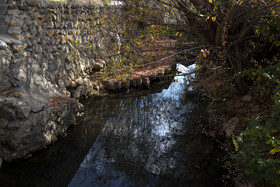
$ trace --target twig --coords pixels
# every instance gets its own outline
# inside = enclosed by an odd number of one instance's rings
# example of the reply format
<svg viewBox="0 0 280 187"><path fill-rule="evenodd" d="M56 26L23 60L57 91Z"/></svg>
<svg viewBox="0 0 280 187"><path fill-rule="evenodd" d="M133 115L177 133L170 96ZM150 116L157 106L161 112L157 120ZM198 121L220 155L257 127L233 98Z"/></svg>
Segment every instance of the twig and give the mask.
<svg viewBox="0 0 280 187"><path fill-rule="evenodd" d="M269 51L271 51L273 46L280 36L280 34L274 41L271 46Z"/></svg>
<svg viewBox="0 0 280 187"><path fill-rule="evenodd" d="M171 74L169 75L151 75L151 76L139 74L137 73L129 73L132 74L137 75L141 77L157 78L164 77L170 77L185 76L190 75L197 72L197 70L193 71L189 73L185 73L176 75Z"/></svg>
<svg viewBox="0 0 280 187"><path fill-rule="evenodd" d="M173 57L177 55L188 51L200 49L204 47L204 48L208 47L212 47L209 45L205 45L207 46L201 46L188 49L183 50L173 54L169 56L163 58L159 60L149 63L146 64L133 66L134 67L140 67L153 64L157 63L162 61ZM124 67L128 67L129 68L128 66L124 66Z"/></svg>

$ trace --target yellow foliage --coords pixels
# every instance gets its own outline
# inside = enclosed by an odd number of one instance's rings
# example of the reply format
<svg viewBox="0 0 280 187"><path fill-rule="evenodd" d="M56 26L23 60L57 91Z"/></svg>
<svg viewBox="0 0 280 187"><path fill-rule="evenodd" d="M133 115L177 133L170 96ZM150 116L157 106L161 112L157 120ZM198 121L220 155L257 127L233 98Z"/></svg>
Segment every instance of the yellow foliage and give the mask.
<svg viewBox="0 0 280 187"><path fill-rule="evenodd" d="M274 155L276 153L280 152L280 147L276 147L270 151L270 154Z"/></svg>
<svg viewBox="0 0 280 187"><path fill-rule="evenodd" d="M236 142L235 136L232 136L232 140L235 148L236 153L239 149L239 146L237 140Z"/></svg>

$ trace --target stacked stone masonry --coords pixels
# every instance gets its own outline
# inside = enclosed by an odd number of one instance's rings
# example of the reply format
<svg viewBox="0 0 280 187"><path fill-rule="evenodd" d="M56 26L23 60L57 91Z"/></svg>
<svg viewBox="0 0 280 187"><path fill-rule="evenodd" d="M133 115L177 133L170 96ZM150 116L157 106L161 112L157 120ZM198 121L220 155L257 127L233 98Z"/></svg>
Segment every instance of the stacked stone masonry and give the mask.
<svg viewBox="0 0 280 187"><path fill-rule="evenodd" d="M7 3L7 0L0 0L0 34L5 34L7 33L8 27L7 28L5 20L8 7L6 3Z"/></svg>
<svg viewBox="0 0 280 187"><path fill-rule="evenodd" d="M9 161L27 156L34 151L42 148L56 140L59 136L63 135L69 126L73 124L78 113L82 110L82 106L74 99L70 97L78 98L92 94L98 87L92 84L88 77L92 68L100 63L90 58L86 58L81 54L86 53L90 57L98 55L104 51L110 52L103 43L104 35L107 31L100 29L98 18L103 13L102 8L89 4L77 4L57 2L26 0L0 0L0 120L0 160ZM90 51L84 48L85 43L93 46Z"/></svg>

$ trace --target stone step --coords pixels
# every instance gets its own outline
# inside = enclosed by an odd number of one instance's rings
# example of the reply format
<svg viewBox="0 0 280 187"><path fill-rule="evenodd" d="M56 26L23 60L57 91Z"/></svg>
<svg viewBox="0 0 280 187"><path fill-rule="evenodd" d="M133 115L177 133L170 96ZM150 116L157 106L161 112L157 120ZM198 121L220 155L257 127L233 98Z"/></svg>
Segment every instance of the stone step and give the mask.
<svg viewBox="0 0 280 187"><path fill-rule="evenodd" d="M0 4L0 15L5 15L7 11L8 6L4 4ZM0 1L1 1L2 0L0 0Z"/></svg>

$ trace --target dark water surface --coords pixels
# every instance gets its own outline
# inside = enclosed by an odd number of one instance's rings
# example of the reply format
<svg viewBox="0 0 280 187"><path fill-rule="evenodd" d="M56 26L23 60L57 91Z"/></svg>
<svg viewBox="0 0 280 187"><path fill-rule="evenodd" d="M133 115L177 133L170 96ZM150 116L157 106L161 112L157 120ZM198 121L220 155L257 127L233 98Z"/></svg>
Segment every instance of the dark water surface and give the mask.
<svg viewBox="0 0 280 187"><path fill-rule="evenodd" d="M85 117L81 119L78 125L70 129L68 136L46 149L41 151L30 158L14 162L5 166L0 172L0 186L68 186L72 187L89 186L220 186L219 177L218 150L213 142L200 134L201 128L204 118L204 105L191 92L185 90L185 85L189 83L188 77L178 76L170 86L159 93L148 94L144 96L103 98L97 99L88 99L85 103L86 112ZM179 66L182 72L187 72L192 70L194 66L187 68Z"/></svg>

